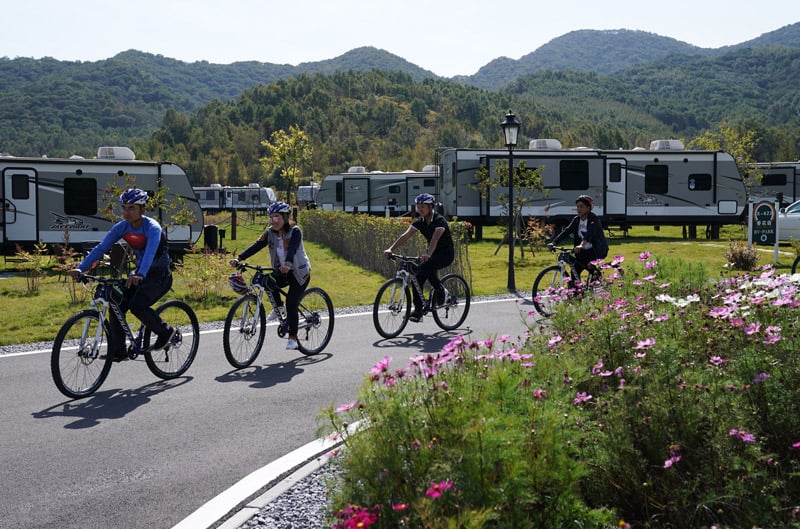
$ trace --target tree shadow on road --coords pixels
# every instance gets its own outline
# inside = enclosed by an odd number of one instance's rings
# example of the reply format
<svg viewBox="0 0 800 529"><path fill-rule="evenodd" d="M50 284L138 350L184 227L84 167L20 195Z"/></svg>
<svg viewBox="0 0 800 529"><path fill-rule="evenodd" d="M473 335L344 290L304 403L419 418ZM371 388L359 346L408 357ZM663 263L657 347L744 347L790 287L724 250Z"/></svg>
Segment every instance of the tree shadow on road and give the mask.
<svg viewBox="0 0 800 529"><path fill-rule="evenodd" d="M310 356L303 356L284 362L278 362L261 366L250 366L246 368L233 370L215 378L219 382L227 383L232 382L245 382L256 388L267 388L289 382L296 376L304 372L302 367L322 362L333 356L327 353Z"/></svg>
<svg viewBox="0 0 800 529"><path fill-rule="evenodd" d="M149 401L155 395L182 385L190 381L193 377L182 377L170 380L160 380L132 390L124 390L116 389L99 391L83 400L71 400L31 414L33 418L38 419L76 417L76 421L63 425L67 429L80 429L93 427L99 425L103 419L117 419L125 416Z"/></svg>

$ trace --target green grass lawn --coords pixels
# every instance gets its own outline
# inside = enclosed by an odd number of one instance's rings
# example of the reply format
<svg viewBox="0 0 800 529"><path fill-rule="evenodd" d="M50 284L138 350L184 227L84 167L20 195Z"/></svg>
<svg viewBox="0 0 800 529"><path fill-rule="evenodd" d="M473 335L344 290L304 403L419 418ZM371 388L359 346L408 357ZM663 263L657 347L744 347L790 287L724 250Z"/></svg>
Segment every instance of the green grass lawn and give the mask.
<svg viewBox="0 0 800 529"><path fill-rule="evenodd" d="M0 266L0 292L4 307L0 321L0 345L52 340L63 322L70 314L88 306L88 298L80 304L73 304L68 289L70 285L56 272L50 272L43 278L37 291L28 292L25 278L17 263L3 260ZM718 277L726 262L724 255L730 240L746 240L744 228L733 226L724 229L719 240L683 239L681 227L663 227L659 229L641 226L632 228L627 234L615 231L610 239L610 255L622 255L630 262L636 260L639 254L646 251L656 256L665 264L672 262L675 267L689 262L702 267L708 277ZM385 278L352 265L332 252L329 248L307 241L306 247L312 262L312 284L324 288L338 307L372 304L375 294ZM502 245L502 228L486 227L483 240L470 243L468 253L472 276L473 295L493 295L507 292L508 262L508 245ZM530 291L533 280L541 269L555 262L555 255L541 248L532 254L530 248L517 246L514 259L516 286L519 291ZM223 320L235 295L227 285L227 275L232 269L221 267L215 275L217 282L210 289L218 294L214 303L192 304L201 321ZM777 267L779 271L788 271L794 259L794 251L789 244L782 246ZM252 239L255 231L243 228L237 241L225 241L226 246L241 251ZM181 278L176 276L174 297L186 297L189 291ZM760 264L774 263L772 248L762 248ZM268 254L264 250L251 261L267 265ZM206 258L191 254L186 260Z"/></svg>

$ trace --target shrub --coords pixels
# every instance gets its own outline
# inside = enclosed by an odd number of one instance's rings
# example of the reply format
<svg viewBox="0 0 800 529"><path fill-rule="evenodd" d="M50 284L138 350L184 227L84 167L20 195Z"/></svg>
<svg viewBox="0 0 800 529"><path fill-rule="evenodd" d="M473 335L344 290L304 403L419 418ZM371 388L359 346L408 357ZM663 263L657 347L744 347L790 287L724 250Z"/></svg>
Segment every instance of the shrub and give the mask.
<svg viewBox="0 0 800 529"><path fill-rule="evenodd" d="M752 271L756 268L759 257L757 251L753 245L740 241L730 241L729 249L724 253L729 266L735 270L746 271Z"/></svg>

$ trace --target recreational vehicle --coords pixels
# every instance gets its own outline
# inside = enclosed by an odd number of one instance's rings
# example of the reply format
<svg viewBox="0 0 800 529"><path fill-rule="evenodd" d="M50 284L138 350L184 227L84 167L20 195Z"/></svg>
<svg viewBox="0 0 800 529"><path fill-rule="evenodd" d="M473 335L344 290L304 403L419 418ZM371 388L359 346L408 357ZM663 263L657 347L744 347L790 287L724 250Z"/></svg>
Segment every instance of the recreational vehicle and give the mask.
<svg viewBox="0 0 800 529"><path fill-rule="evenodd" d="M790 162L756 163L754 165L760 175L760 180L750 188L751 199L755 202L766 200L776 200L778 193L782 193L783 202L792 203L800 199L800 193L798 177L800 172L800 161Z"/></svg>
<svg viewBox="0 0 800 529"><path fill-rule="evenodd" d="M422 193L428 193L438 197L439 191L438 173L436 166L424 166L422 171L409 170L398 172L367 171L363 166L352 167L345 173L331 174L324 178L317 194L317 207L323 209L394 216L408 214L411 210L416 196Z"/></svg>
<svg viewBox="0 0 800 529"><path fill-rule="evenodd" d="M211 213L226 210L266 210L270 204L276 201L276 196L272 188L262 187L257 183L252 183L247 186L222 186L216 183L206 187L194 187L193 189L202 209Z"/></svg>
<svg viewBox="0 0 800 529"><path fill-rule="evenodd" d="M297 203L302 206L313 207L316 205L318 192L320 188L320 184L312 183L313 184L298 187L296 194Z"/></svg>
<svg viewBox="0 0 800 529"><path fill-rule="evenodd" d="M4 255L13 255L18 247L29 248L40 241L49 245L64 244L68 238L71 246L81 249L92 247L103 238L114 222L119 221L119 210L115 206L113 219L107 218L106 212L108 205L116 205L116 197L109 192L129 185L129 179L138 187L152 193L166 188L165 203L176 206L148 212L166 228L170 250L174 253L181 253L198 240L203 230L203 216L188 179L181 167L170 162L138 161L129 148L100 148L97 158L89 159L74 157L67 159L18 157L8 156L0 157L2 220L0 224L0 249ZM192 221L178 224L172 217L179 212L188 213Z"/></svg>
<svg viewBox="0 0 800 529"><path fill-rule="evenodd" d="M528 169L540 169L545 192L522 191L522 195L526 200L521 212L523 216L535 216L558 226L566 224L575 214L575 197L586 193L594 198L594 210L607 226L620 226L626 229L633 225L704 225L709 227L711 237L717 237L720 225L741 223L747 200L746 189L732 156L724 152L682 150L682 144L675 140L654 141L648 149L616 150L586 149L560 150L558 142L533 140L529 149L513 151L513 162L516 168L523 162ZM440 197L446 214L480 225L495 221L507 214L495 192L484 198L476 187L476 169L484 166L493 176L498 168L507 169L510 157L507 150L454 149L444 149L438 154L442 175Z"/></svg>

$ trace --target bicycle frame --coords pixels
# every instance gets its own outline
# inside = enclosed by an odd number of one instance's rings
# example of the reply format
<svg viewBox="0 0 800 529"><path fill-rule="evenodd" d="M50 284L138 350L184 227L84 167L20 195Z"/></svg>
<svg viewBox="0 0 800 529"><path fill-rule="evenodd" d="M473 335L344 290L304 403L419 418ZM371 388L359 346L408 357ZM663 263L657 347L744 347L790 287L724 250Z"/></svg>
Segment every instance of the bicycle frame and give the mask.
<svg viewBox="0 0 800 529"><path fill-rule="evenodd" d="M90 303L90 308L97 311L99 318L99 324L95 333L95 343L100 343L105 323L109 318L108 311L112 310L120 323L124 333L123 340L126 338L131 342L133 348L126 352L132 360L137 358L139 354L143 352L142 347L142 343L144 335L144 325L141 326L136 336L134 336L133 332L119 305L112 300L108 299L107 290L111 288L110 284L113 282L105 279L99 279L101 293L95 296ZM87 334L89 322L86 323L87 328L84 329L84 334ZM93 354L95 354L94 347Z"/></svg>
<svg viewBox="0 0 800 529"><path fill-rule="evenodd" d="M254 275L248 287L248 293L256 297L257 304L254 314L255 321L257 321L264 306L263 299L265 293L273 309L278 312L279 330L279 334L283 335L288 332L288 320L277 311L278 306L275 292L261 285L264 279L272 269L267 267L263 267L242 263L237 267L241 270L248 268L255 270ZM287 292L279 288L277 295L287 298ZM307 323L301 320L298 327L298 331L306 327ZM242 317L243 321L245 317L244 311Z"/></svg>
<svg viewBox="0 0 800 529"><path fill-rule="evenodd" d="M395 278L401 279L402 283L401 292L398 299L401 307L405 302L405 296L406 288L410 282L412 288L419 296L423 301L423 313L428 313L430 310L430 297L426 299L422 288L412 270L415 264L418 264L418 258L405 258L402 256L395 256L393 257L402 261L395 274ZM392 298L395 294L395 287L393 287Z"/></svg>

